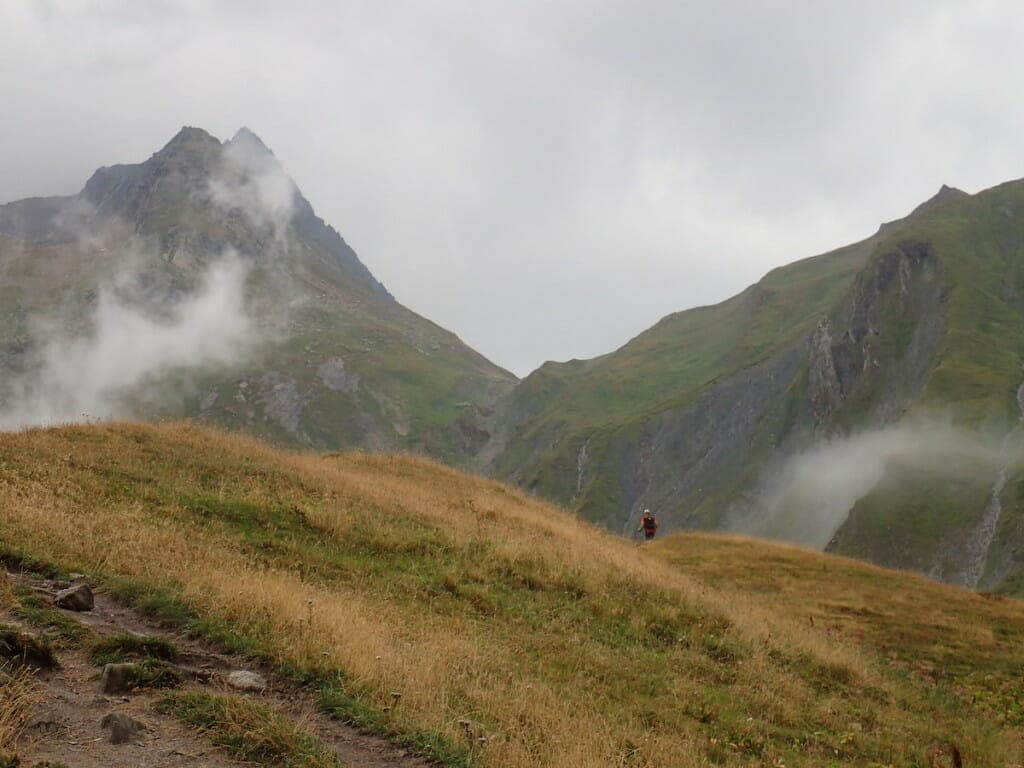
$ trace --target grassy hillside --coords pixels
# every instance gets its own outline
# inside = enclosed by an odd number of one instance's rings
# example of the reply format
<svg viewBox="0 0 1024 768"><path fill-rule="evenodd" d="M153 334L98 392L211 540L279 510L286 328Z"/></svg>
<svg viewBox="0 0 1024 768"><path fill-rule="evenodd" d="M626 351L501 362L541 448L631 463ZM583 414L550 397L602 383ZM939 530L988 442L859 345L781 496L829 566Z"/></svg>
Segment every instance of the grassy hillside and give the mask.
<svg viewBox="0 0 1024 768"><path fill-rule="evenodd" d="M672 314L613 353L587 361L547 363L520 384L524 394L516 395L531 406L534 419L516 438L500 461L499 470L508 473L521 469L524 483L558 498L565 490L534 479L521 464L533 436L544 430L546 421L559 421L564 436L541 460L556 460L556 455L579 441L579 432L596 429L613 430L648 418L661 411L690 402L703 387L788 346L808 331L840 296L872 250L873 240L771 271L762 281L724 303ZM541 382L552 379L560 380L561 386L545 387Z"/></svg>
<svg viewBox="0 0 1024 768"><path fill-rule="evenodd" d="M645 505L658 509L667 528L758 530L766 487L783 472L787 460L836 437L937 416L963 429L1003 435L1016 427L1020 414L1017 396L1024 356L1024 182L1015 181L972 195L947 188L906 217L882 226L874 236L858 244L774 270L744 292L724 303L671 315L615 352L592 360L547 365L523 381L509 398L512 427L491 462L495 472L615 530L628 531ZM833 542L842 551L955 579L968 570L956 543L977 533L1000 467L986 467L966 484L945 479L940 466L931 472L891 482L863 500L858 519ZM998 537L1001 561L985 565L986 573L1012 579L1024 562L1013 554L1021 547ZM797 518L784 535L802 528Z"/></svg>
<svg viewBox="0 0 1024 768"><path fill-rule="evenodd" d="M949 697L1014 732L1019 746L1024 722L1019 675L1024 603L1014 599L937 584L927 579L793 546L750 539L705 534L670 538L651 548L652 554L715 587L756 597L787 616L804 621L808 632L853 643L895 674L941 697ZM988 764L983 760L967 758L963 764Z"/></svg>
<svg viewBox="0 0 1024 768"><path fill-rule="evenodd" d="M634 516L638 488L632 488L622 453L644 451L645 433L660 414L687 409L717 383L799 344L842 297L879 242L879 237L774 270L754 286L722 304L684 311L668 316L615 352L592 360L547 364L522 381L512 396L511 420L520 422L493 466L494 473L574 508L587 519L617 528ZM705 526L713 527L721 512L721 505L705 493L676 503L692 517L677 519L677 524L693 524L703 516ZM737 472L729 489L743 485ZM705 515L697 507L706 502L709 510ZM663 513L669 513L664 504L658 504Z"/></svg>
<svg viewBox="0 0 1024 768"><path fill-rule="evenodd" d="M845 560L769 544L701 536L674 537L643 549L499 483L463 475L421 459L350 454L323 456L282 452L253 441L185 424L151 426L112 424L0 434L0 544L9 554L91 574L150 612L269 660L318 691L324 709L368 729L392 735L452 765L515 766L950 766L953 746L969 765L1012 766L1022 761L1019 666L1024 652L1024 606L1012 600L989 598Z"/></svg>

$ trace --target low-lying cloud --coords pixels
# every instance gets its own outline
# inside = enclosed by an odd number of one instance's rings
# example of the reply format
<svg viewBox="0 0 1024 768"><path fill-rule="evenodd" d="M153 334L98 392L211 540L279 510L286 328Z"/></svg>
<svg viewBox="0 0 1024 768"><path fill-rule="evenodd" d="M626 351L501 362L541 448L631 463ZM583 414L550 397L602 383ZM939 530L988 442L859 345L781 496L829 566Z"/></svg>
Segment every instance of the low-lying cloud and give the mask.
<svg viewBox="0 0 1024 768"><path fill-rule="evenodd" d="M794 541L819 548L824 547L842 524L857 501L877 486L889 468L898 466L902 469L945 471L953 476L958 472L976 469L980 465L991 468L993 481L1000 468L1022 452L1019 442L991 434L958 428L947 422L921 420L830 439L789 457L764 480L751 509L745 512L740 526L749 533Z"/></svg>
<svg viewBox="0 0 1024 768"><path fill-rule="evenodd" d="M162 376L184 369L238 362L257 338L252 320L245 311L244 288L248 269L238 257L228 254L213 263L203 276L197 289L162 309L159 316L127 298L111 284L100 288L88 331L77 336L37 326L30 371L5 385L6 402L0 402L0 428L6 429L126 416L126 398L144 397L147 386L157 385Z"/></svg>
<svg viewBox="0 0 1024 768"><path fill-rule="evenodd" d="M239 212L252 227L268 230L275 242L284 244L288 226L294 213L297 188L273 155L254 135L243 128L234 139L225 143L222 155L223 171L211 179L208 188L212 202L226 213Z"/></svg>

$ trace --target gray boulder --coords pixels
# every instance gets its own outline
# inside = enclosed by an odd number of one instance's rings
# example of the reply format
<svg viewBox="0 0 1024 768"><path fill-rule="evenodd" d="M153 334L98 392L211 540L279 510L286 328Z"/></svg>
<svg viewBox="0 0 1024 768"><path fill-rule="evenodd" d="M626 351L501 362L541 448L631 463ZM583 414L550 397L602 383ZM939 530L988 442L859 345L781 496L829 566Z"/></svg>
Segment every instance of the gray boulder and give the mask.
<svg viewBox="0 0 1024 768"><path fill-rule="evenodd" d="M133 663L109 663L104 666L101 678L101 688L103 693L109 695L117 695L127 693L133 686L133 681L136 677L137 665Z"/></svg>
<svg viewBox="0 0 1024 768"><path fill-rule="evenodd" d="M110 713L101 720L101 728L110 730L110 743L115 744L122 744L132 741L140 734L146 730L146 726L141 722L124 713Z"/></svg>
<svg viewBox="0 0 1024 768"><path fill-rule="evenodd" d="M89 611L93 609L94 605L94 597L90 588L87 584L79 583L58 592L54 600L54 604L58 607L68 610L77 611Z"/></svg>
<svg viewBox="0 0 1024 768"><path fill-rule="evenodd" d="M226 681L228 685L236 689L244 691L264 691L267 687L267 681L263 676L255 672L243 670L237 670L232 672L227 676Z"/></svg>

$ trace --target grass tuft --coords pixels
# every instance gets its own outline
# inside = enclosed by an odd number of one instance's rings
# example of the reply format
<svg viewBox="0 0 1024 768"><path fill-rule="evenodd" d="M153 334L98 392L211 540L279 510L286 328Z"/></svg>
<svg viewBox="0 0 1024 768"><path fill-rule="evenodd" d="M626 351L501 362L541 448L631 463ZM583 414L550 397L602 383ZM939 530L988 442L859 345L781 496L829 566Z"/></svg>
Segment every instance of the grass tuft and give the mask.
<svg viewBox="0 0 1024 768"><path fill-rule="evenodd" d="M90 663L101 667L109 663L116 663L149 659L163 661L175 661L178 656L177 648L168 641L161 638L128 634L120 634L99 639L92 644L89 653Z"/></svg>
<svg viewBox="0 0 1024 768"><path fill-rule="evenodd" d="M39 596L27 589L17 588L15 592L15 602L10 609L14 616L47 632L55 646L62 648L78 648L90 634L88 628L61 611L54 608Z"/></svg>
<svg viewBox="0 0 1024 768"><path fill-rule="evenodd" d="M284 768L345 768L333 753L320 741L269 706L240 696L190 692L167 695L159 705L161 711L173 714L187 724L203 728L214 743L225 748L235 759Z"/></svg>
<svg viewBox="0 0 1024 768"><path fill-rule="evenodd" d="M34 705L39 701L40 695L30 671L24 668L8 668L0 668L0 768L4 766L18 766L19 762L15 749L17 740L24 728L29 714Z"/></svg>
<svg viewBox="0 0 1024 768"><path fill-rule="evenodd" d="M18 667L25 667L45 670L60 667L52 648L45 638L37 638L10 625L0 625L0 658L12 665Z"/></svg>

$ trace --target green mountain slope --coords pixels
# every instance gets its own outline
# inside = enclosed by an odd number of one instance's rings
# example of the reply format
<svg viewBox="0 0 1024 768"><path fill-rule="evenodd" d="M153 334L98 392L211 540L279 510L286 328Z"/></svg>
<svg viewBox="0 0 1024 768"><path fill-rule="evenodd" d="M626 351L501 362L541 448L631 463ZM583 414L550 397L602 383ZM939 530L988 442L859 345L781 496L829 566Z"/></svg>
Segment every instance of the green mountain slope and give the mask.
<svg viewBox="0 0 1024 768"><path fill-rule="evenodd" d="M729 302L673 314L611 354L588 361L546 365L524 380L502 406L511 426L496 434L485 454L494 472L568 505L589 520L629 533L645 505L659 512L665 527L727 528L789 538L966 583L993 586L1012 582L1020 563L1015 547L1016 431L1024 333L1024 182L1013 182L972 196L947 188L903 219L887 224L864 242L775 270ZM862 468L880 462L879 478ZM994 489L1002 504L990 504Z"/></svg>
<svg viewBox="0 0 1024 768"><path fill-rule="evenodd" d="M350 447L421 450L463 464L487 436L482 425L491 403L515 383L515 378L464 345L456 336L401 306L374 278L343 239L317 216L263 142L245 128L225 143L196 128L185 128L146 162L99 169L77 196L28 200L0 206L0 364L7 386L0 385L0 406L17 407L19 393L10 382L31 383L33 373L49 377L41 358L51 361L76 339L99 335L104 293L157 323L169 320L182 302L203 289L210 266L230 257L244 265L244 310L254 328L245 336L246 348L199 364L159 366L140 380L110 383L98 406L85 399L81 409L108 407L116 413L152 418L189 416L262 434L284 443L325 448ZM81 394L72 378L69 392L57 392L72 402ZM63 339L55 353L51 338Z"/></svg>

